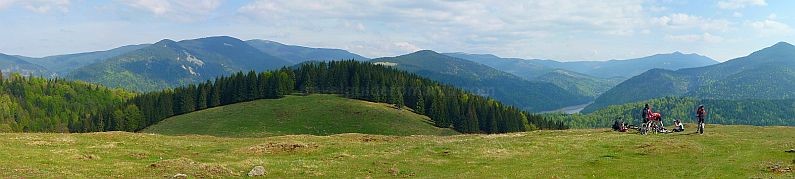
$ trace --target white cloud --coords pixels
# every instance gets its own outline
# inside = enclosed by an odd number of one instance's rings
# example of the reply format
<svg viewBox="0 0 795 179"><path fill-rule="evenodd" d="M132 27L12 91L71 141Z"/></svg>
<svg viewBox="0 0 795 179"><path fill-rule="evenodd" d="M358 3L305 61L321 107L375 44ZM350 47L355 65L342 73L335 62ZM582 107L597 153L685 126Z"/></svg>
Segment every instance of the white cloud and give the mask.
<svg viewBox="0 0 795 179"><path fill-rule="evenodd" d="M698 29L706 31L724 31L728 30L730 26L730 22L728 20L720 19L715 19L705 18L698 16L694 16L686 14L680 13L676 13L670 15L662 16L654 19L653 22L660 26L678 29L698 28Z"/></svg>
<svg viewBox="0 0 795 179"><path fill-rule="evenodd" d="M752 6L765 6L768 4L763 0L728 0L724 1L719 1L718 3L718 7L722 9L739 9Z"/></svg>
<svg viewBox="0 0 795 179"><path fill-rule="evenodd" d="M721 42L724 40L722 37L710 34L711 33L704 33L702 34L695 34L675 35L667 35L666 38L672 40L682 41L685 42L698 42L717 43Z"/></svg>
<svg viewBox="0 0 795 179"><path fill-rule="evenodd" d="M601 1L579 0L539 1L490 1L484 0L462 1L435 0L421 1L381 0L328 0L324 1L310 0L257 0L238 8L239 15L257 23L272 24L278 28L289 26L318 31L332 31L337 28L363 31L369 35L358 34L339 38L351 38L350 41L370 41L361 36L380 37L387 35L398 40L389 43L405 41L424 47L439 46L443 44L450 49L473 48L492 49L496 45L521 44L514 42L544 41L548 38L561 38L567 34L606 36L627 36L640 33L649 28L648 23L650 17L645 14L648 10L643 7L644 0L621 0ZM369 52L387 56L396 55L386 51ZM663 11L664 7L655 6L649 9ZM344 36L345 32L339 35Z"/></svg>
<svg viewBox="0 0 795 179"><path fill-rule="evenodd" d="M771 35L777 35L788 34L793 33L793 29L788 25L784 23L770 19L766 19L766 20L751 22L747 24L756 30L756 31L760 33L760 35L766 36Z"/></svg>
<svg viewBox="0 0 795 179"><path fill-rule="evenodd" d="M399 49L405 51L412 52L421 50L421 48L420 48L415 45L408 42L395 42L397 43L393 43L393 47L394 46Z"/></svg>
<svg viewBox="0 0 795 179"><path fill-rule="evenodd" d="M733 17L739 17L737 18L742 17L744 16L742 13L738 12L734 11L736 12L733 12Z"/></svg>
<svg viewBox="0 0 795 179"><path fill-rule="evenodd" d="M147 11L157 16L184 22L191 22L203 19L205 18L220 6L222 0L121 0L122 4L139 9Z"/></svg>
<svg viewBox="0 0 795 179"><path fill-rule="evenodd" d="M52 11L50 10L56 10L65 13L69 11L70 0L0 0L0 10L9 7L14 6L18 6L23 7L27 10L38 13L47 13Z"/></svg>

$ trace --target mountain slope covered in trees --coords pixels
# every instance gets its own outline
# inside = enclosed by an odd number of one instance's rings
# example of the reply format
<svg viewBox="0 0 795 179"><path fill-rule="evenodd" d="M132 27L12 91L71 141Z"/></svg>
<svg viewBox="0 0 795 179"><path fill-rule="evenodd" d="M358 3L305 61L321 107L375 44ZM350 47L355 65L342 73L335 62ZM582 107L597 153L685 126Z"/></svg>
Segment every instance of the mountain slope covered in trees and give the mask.
<svg viewBox="0 0 795 179"><path fill-rule="evenodd" d="M42 76L40 75L48 76L50 75L48 70L45 68L35 64L26 61L16 56L13 56L0 53L0 71L7 74L7 75L13 72L15 72L26 75L32 74Z"/></svg>
<svg viewBox="0 0 795 179"><path fill-rule="evenodd" d="M620 104L668 96L688 96L703 99L724 99L728 100L749 99L792 99L795 95L795 68L795 46L784 42L780 42L772 46L753 53L747 56L734 59L718 64L705 67L682 69L676 71L664 70L652 70L623 82L596 99L594 103L586 108L583 112L591 112L610 105Z"/></svg>
<svg viewBox="0 0 795 179"><path fill-rule="evenodd" d="M575 94L593 98L597 97L622 81L622 78L599 78L566 70L558 69L551 72L541 75L534 80L551 83Z"/></svg>
<svg viewBox="0 0 795 179"><path fill-rule="evenodd" d="M121 87L141 91L150 91L204 81L218 76L227 75L237 71L246 70L264 71L290 65L290 62L281 59L264 53L242 41L231 37L221 36L179 41L164 40L140 49L114 57L105 61L80 68L70 73L70 78L94 82L113 87Z"/></svg>
<svg viewBox="0 0 795 179"><path fill-rule="evenodd" d="M288 61L294 64L297 64L308 61L320 61L343 60L352 60L365 61L370 59L341 49L319 48L314 48L292 45L288 45L273 41L265 40L247 40L246 43L259 50L267 54L275 56Z"/></svg>
<svg viewBox="0 0 795 179"><path fill-rule="evenodd" d="M148 46L148 44L143 44L139 45L128 45L104 51L90 52L72 54L49 56L41 58L32 58L28 57L23 59L29 62L39 65L56 74L59 76L64 76L73 70L88 65L101 62L110 58L134 51Z"/></svg>
<svg viewBox="0 0 795 179"><path fill-rule="evenodd" d="M0 132L67 132L71 128L85 121L104 110L123 103L127 99L131 98L133 94L120 90L114 90L88 83L66 81L62 79L47 79L36 77L24 77L16 73L9 76L0 75Z"/></svg>
<svg viewBox="0 0 795 179"><path fill-rule="evenodd" d="M557 69L563 69L600 78L612 78L616 77L629 78L640 74L648 70L656 68L674 70L686 68L700 67L719 63L707 57L696 54L685 54L678 52L668 54L658 54L650 56L632 59L620 60L598 61L582 61L562 62L550 60L527 59L511 58L502 58L497 56L486 54L446 53L448 55L484 64L516 75L528 79L534 79L542 75Z"/></svg>
<svg viewBox="0 0 795 179"><path fill-rule="evenodd" d="M141 132L175 135L197 134L230 137L257 137L305 134L314 135L328 135L346 133L354 133L388 135L452 135L458 133L448 128L439 128L432 125L430 119L406 109L397 109L392 105L345 98L336 95L314 94L306 96L298 96L292 95L277 99L264 99L221 106L198 111L168 118L152 126L146 128Z"/></svg>
<svg viewBox="0 0 795 179"><path fill-rule="evenodd" d="M414 73L434 80L480 94L487 95L507 104L517 106L530 111L541 111L557 109L563 107L585 103L589 100L587 97L571 93L550 83L542 82L531 82L505 72L497 70L488 66L465 60L440 54L429 50L424 50L410 54L394 57L390 57L374 59L371 62L395 67L399 69Z"/></svg>

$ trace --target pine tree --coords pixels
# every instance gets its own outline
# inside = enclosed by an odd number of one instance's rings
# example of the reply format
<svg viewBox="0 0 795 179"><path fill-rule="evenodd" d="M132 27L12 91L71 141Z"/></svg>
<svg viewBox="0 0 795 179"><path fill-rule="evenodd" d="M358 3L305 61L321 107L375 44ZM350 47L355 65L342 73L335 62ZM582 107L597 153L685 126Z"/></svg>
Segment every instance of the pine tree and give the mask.
<svg viewBox="0 0 795 179"><path fill-rule="evenodd" d="M306 73L302 75L302 80L300 89L302 93L303 93L306 95L313 93L315 88L315 83L313 79L310 74Z"/></svg>
<svg viewBox="0 0 795 179"><path fill-rule="evenodd" d="M416 106L415 105L414 109L417 114L420 114L424 115L425 113L425 100L424 96L420 93L417 95L417 99Z"/></svg>
<svg viewBox="0 0 795 179"><path fill-rule="evenodd" d="M209 93L208 107L215 107L220 105L221 104L221 100L220 85L217 84L219 83L214 83L216 84L212 84L210 88L211 92Z"/></svg>
<svg viewBox="0 0 795 179"><path fill-rule="evenodd" d="M256 99L259 93L258 88L258 83L257 74L256 72L252 70L246 76L246 82L245 82L247 90L246 91L246 100L250 101Z"/></svg>
<svg viewBox="0 0 795 179"><path fill-rule="evenodd" d="M199 85L198 90L199 88L198 94L196 98L196 109L200 110L205 109L207 108L208 100L209 87L208 87L210 83L208 80L206 83L202 84Z"/></svg>
<svg viewBox="0 0 795 179"><path fill-rule="evenodd" d="M403 91L402 89L396 86L391 88L390 89L390 103L394 104L396 108L400 109L404 106Z"/></svg>
<svg viewBox="0 0 795 179"><path fill-rule="evenodd" d="M477 113L475 110L474 103L470 102L467 109L467 115L465 121L465 125L464 127L466 132L477 132L479 129L478 118Z"/></svg>

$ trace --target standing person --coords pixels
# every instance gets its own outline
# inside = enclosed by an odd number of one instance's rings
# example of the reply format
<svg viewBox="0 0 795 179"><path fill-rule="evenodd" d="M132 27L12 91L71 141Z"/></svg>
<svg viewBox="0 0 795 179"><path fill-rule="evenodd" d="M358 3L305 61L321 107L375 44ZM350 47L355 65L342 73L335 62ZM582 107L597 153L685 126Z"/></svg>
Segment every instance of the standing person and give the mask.
<svg viewBox="0 0 795 179"><path fill-rule="evenodd" d="M696 115L698 122L697 120L698 126L698 133L703 134L704 130L704 119L707 113L703 105L700 105L696 111Z"/></svg>
<svg viewBox="0 0 795 179"><path fill-rule="evenodd" d="M649 104L645 104L645 106L642 111L641 114L642 120L644 124L648 122L648 117L649 113L648 112L650 109Z"/></svg>

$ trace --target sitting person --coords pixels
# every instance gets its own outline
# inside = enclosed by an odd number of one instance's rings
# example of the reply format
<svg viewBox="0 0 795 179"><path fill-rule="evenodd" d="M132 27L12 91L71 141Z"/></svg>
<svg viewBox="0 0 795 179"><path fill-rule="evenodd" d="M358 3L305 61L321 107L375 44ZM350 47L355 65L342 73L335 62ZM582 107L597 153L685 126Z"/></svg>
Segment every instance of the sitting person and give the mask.
<svg viewBox="0 0 795 179"><path fill-rule="evenodd" d="M682 124L681 121L677 119L677 120L674 121L675 128L672 130L675 132L683 132L684 130L683 122Z"/></svg>
<svg viewBox="0 0 795 179"><path fill-rule="evenodd" d="M628 130L626 124L623 122L621 122L619 126L619 127L618 131L621 132L626 132Z"/></svg>

